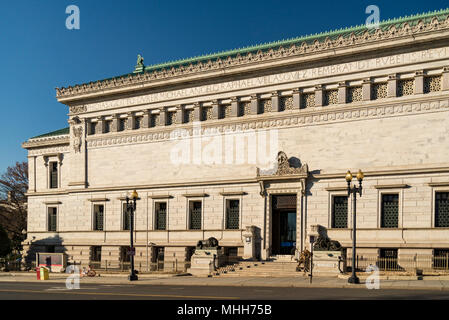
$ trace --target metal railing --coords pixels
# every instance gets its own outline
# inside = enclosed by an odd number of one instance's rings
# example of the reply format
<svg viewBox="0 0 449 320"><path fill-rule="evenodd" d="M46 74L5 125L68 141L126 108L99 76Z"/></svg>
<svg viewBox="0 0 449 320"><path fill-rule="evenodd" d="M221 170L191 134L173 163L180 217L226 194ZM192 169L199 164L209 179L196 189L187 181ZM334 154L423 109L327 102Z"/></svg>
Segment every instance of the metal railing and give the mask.
<svg viewBox="0 0 449 320"><path fill-rule="evenodd" d="M419 270L430 272L449 273L449 255L442 256L422 255L418 255L393 258L386 258L371 256L357 256L355 261L356 271L365 271L370 265L379 267L379 271L398 272L415 272ZM346 261L347 267L347 271L352 268L352 257L347 257Z"/></svg>
<svg viewBox="0 0 449 320"><path fill-rule="evenodd" d="M180 261L176 260L169 262L165 261L149 262L147 266L147 262L135 262L135 269L140 273L182 273L187 272L187 269L190 268L190 262L186 261ZM91 261L88 263L82 264L74 263L84 267L90 266L92 269L107 272L129 272L131 268L130 262L120 261L111 261L106 260L102 261Z"/></svg>
<svg viewBox="0 0 449 320"><path fill-rule="evenodd" d="M16 261L12 261L0 260L0 271L6 272L9 271L26 271L35 270L36 266L36 265L35 261L29 262Z"/></svg>

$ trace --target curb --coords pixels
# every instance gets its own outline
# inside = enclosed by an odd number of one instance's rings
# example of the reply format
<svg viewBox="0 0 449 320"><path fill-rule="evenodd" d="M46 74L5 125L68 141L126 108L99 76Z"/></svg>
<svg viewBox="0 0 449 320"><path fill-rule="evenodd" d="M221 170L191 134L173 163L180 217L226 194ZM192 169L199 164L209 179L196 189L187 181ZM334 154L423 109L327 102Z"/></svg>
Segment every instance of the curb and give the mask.
<svg viewBox="0 0 449 320"><path fill-rule="evenodd" d="M267 288L271 287L282 288L322 288L361 289L367 289L364 283L353 285L345 283L325 283L321 284L298 283L289 284L283 283L251 283L251 279L246 279L241 282L237 282L231 283L207 281L202 283L187 281L187 283L184 281L167 281L156 279L143 279L143 281L133 282L132 285L146 285L175 286L183 285L186 286L193 286L242 287L263 287ZM438 285L436 286L407 286L399 284L383 286L381 282L379 289L390 290L416 290L439 291L449 291L449 286ZM120 280L116 279L109 279L110 281L88 281L83 284L100 285L106 285L110 284L115 285L119 285L130 284L126 278ZM36 279L13 279L16 277L11 277L10 279L0 280L0 282L23 282L38 283L43 282ZM66 278L63 279L56 279L43 281L49 283L66 283ZM107 277L97 277L92 279L107 280ZM192 280L199 278L191 278ZM81 285L83 282L81 278Z"/></svg>

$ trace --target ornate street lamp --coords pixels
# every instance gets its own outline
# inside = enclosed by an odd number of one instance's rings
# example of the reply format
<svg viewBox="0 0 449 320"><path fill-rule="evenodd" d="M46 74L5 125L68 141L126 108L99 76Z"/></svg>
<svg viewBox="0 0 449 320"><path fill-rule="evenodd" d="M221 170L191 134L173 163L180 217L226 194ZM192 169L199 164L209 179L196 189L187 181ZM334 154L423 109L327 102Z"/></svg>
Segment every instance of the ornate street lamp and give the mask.
<svg viewBox="0 0 449 320"><path fill-rule="evenodd" d="M356 266L355 260L356 258L356 196L358 192L361 197L362 195L362 183L364 176L363 171L359 170L356 177L359 182L359 186L354 185L352 188L351 184L353 177L352 173L348 170L345 178L347 182L348 188L347 187L348 193L348 199L352 192L353 198L353 210L352 208L353 214L353 236L352 259L352 274L348 281L349 283L356 284L361 283L355 272Z"/></svg>
<svg viewBox="0 0 449 320"><path fill-rule="evenodd" d="M129 252L131 264L131 271L129 277L128 276L129 281L134 281L138 280L138 278L135 272L134 267L134 258L135 252L133 244L134 219L134 213L136 209L136 202L138 198L138 194L136 190L134 190L131 195L131 200L127 194L126 199L126 208L129 214L130 232L130 248Z"/></svg>

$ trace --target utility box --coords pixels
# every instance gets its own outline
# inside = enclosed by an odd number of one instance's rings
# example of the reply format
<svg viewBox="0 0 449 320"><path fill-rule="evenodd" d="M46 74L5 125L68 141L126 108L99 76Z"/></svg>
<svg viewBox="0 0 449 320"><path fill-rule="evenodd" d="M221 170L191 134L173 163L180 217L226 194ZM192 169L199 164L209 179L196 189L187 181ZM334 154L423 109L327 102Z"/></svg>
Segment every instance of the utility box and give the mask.
<svg viewBox="0 0 449 320"><path fill-rule="evenodd" d="M49 280L49 269L48 269L45 267L41 267L39 268L40 270L40 280Z"/></svg>

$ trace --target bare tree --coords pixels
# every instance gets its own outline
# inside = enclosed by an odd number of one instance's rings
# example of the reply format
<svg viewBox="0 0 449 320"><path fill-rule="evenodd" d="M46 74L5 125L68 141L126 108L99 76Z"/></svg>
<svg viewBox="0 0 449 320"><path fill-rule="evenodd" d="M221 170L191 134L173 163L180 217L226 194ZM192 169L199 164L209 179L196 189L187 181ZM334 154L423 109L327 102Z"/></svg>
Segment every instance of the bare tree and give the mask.
<svg viewBox="0 0 449 320"><path fill-rule="evenodd" d="M28 162L18 162L12 167L8 167L5 173L0 176L0 223L8 234L15 247L19 246L24 237L21 230L26 230L27 224L27 198L26 194L28 187Z"/></svg>

